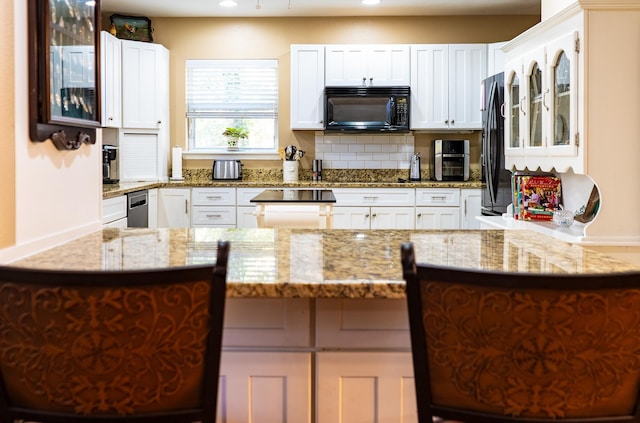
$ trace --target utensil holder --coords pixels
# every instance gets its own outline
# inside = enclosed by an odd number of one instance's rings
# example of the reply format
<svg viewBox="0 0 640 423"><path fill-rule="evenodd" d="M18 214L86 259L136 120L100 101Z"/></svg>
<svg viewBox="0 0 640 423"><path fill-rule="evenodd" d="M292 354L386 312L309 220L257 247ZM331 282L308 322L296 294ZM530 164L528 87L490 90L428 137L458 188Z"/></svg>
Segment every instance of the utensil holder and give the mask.
<svg viewBox="0 0 640 423"><path fill-rule="evenodd" d="M298 182L298 176L299 162L295 161L285 160L283 163L283 182Z"/></svg>

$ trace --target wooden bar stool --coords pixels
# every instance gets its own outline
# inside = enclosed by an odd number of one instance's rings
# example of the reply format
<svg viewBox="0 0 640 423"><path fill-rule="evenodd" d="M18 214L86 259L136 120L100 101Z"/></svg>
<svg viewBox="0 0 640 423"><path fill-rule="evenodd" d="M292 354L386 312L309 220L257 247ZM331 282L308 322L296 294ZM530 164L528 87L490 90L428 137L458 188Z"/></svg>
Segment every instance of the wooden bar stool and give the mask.
<svg viewBox="0 0 640 423"><path fill-rule="evenodd" d="M216 413L229 243L219 241L215 265L132 271L50 271L0 266L0 422L28 421L50 423L138 422L143 423L215 423Z"/></svg>
<svg viewBox="0 0 640 423"><path fill-rule="evenodd" d="M408 304L419 423L431 423L435 417L469 423L561 422L570 423L640 422L640 272L590 275L503 273L416 264L413 244L403 244L401 252Z"/></svg>

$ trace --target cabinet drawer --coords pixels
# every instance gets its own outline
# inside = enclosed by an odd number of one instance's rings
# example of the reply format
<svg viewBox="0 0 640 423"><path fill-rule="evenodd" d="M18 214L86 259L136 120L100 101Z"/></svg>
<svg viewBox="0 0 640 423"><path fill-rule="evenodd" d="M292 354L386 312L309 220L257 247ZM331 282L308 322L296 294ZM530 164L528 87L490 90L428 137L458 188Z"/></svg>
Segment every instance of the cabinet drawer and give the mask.
<svg viewBox="0 0 640 423"><path fill-rule="evenodd" d="M105 199L102 202L102 223L105 224L115 221L119 219L126 218L127 214L127 196L121 196Z"/></svg>
<svg viewBox="0 0 640 423"><path fill-rule="evenodd" d="M194 206L192 209L192 220L191 222L192 226L199 226L204 225L208 226L217 225L235 225L236 221L236 210L235 206L208 207L206 206Z"/></svg>
<svg viewBox="0 0 640 423"><path fill-rule="evenodd" d="M415 194L413 189L397 189L393 188L385 189L375 189L340 188L332 190L336 199L336 206L413 206L415 203Z"/></svg>
<svg viewBox="0 0 640 423"><path fill-rule="evenodd" d="M235 188L193 188L191 193L193 205L236 205L236 192Z"/></svg>
<svg viewBox="0 0 640 423"><path fill-rule="evenodd" d="M307 347L311 345L311 324L310 299L276 299L254 298L233 298L227 300L225 308L225 319L223 341L224 347Z"/></svg>
<svg viewBox="0 0 640 423"><path fill-rule="evenodd" d="M368 299L318 299L316 303L316 346L320 348L338 348L343 349L354 348L410 349L410 338L406 300Z"/></svg>
<svg viewBox="0 0 640 423"><path fill-rule="evenodd" d="M426 188L424 189L416 189L416 205L421 206L460 206L460 190L455 188Z"/></svg>

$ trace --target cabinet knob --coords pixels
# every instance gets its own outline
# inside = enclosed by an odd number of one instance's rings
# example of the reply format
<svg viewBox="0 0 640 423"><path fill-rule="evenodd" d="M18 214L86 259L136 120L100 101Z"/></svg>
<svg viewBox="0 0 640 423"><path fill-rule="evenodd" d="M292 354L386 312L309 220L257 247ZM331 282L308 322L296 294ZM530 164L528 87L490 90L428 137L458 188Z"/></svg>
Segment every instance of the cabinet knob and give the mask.
<svg viewBox="0 0 640 423"><path fill-rule="evenodd" d="M377 215L378 214L373 213L372 216L373 217L375 218Z"/></svg>
<svg viewBox="0 0 640 423"><path fill-rule="evenodd" d="M373 79L371 76L370 81L370 85L373 85Z"/></svg>
<svg viewBox="0 0 640 423"><path fill-rule="evenodd" d="M362 85L365 86L366 86L366 77L363 77L362 80Z"/></svg>
<svg viewBox="0 0 640 423"><path fill-rule="evenodd" d="M447 124L450 122L447 120L445 120L444 123Z"/></svg>
<svg viewBox="0 0 640 423"><path fill-rule="evenodd" d="M160 120L158 120L157 123L159 125L163 122Z"/></svg>
<svg viewBox="0 0 640 423"><path fill-rule="evenodd" d="M423 217L422 216L422 213L418 213L417 216L419 218Z"/></svg>
<svg viewBox="0 0 640 423"><path fill-rule="evenodd" d="M455 124L455 120L451 120L451 125L454 125Z"/></svg>

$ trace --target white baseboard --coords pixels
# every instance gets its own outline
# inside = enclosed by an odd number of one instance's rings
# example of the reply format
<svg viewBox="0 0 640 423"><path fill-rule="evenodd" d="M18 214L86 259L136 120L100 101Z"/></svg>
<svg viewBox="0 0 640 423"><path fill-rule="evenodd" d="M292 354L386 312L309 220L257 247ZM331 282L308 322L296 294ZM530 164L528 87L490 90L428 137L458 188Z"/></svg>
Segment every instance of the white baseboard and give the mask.
<svg viewBox="0 0 640 423"><path fill-rule="evenodd" d="M99 221L61 232L49 235L45 237L30 241L0 250L0 264L8 264L49 249L85 235L95 232L102 229L102 225L100 221Z"/></svg>

